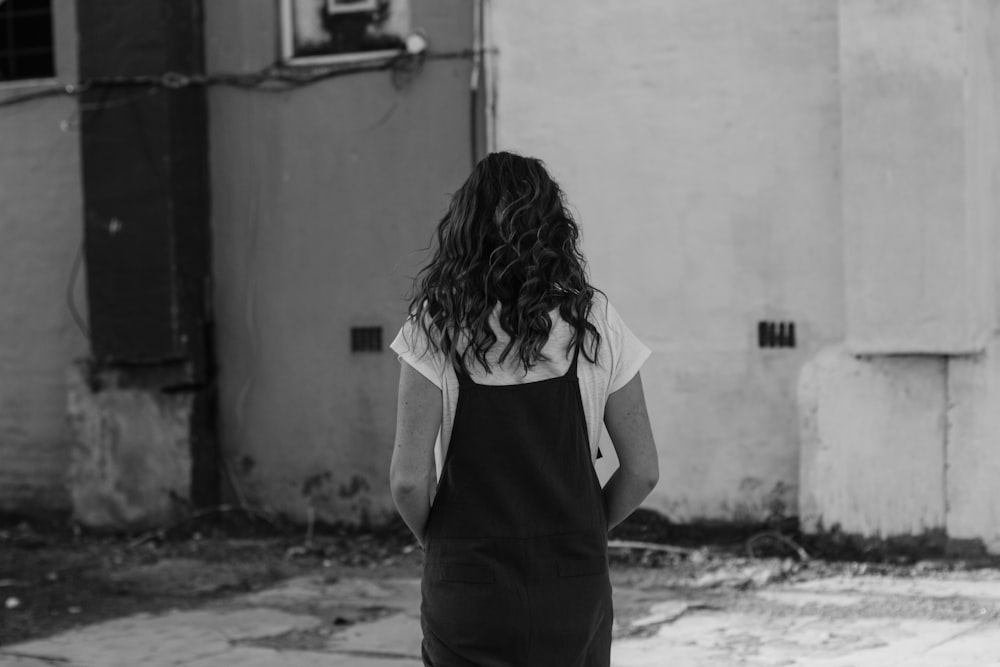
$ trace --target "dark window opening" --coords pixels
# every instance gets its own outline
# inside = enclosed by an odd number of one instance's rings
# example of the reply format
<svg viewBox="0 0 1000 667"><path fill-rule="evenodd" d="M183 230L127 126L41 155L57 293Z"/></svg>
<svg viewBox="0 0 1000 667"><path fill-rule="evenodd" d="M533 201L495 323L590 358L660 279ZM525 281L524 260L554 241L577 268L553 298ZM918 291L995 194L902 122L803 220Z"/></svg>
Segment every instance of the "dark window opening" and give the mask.
<svg viewBox="0 0 1000 667"><path fill-rule="evenodd" d="M55 76L54 48L51 0L0 0L0 82L18 80L50 78Z"/></svg>
<svg viewBox="0 0 1000 667"><path fill-rule="evenodd" d="M380 352L382 349L382 327L374 326L376 327L355 327L351 328L351 352Z"/></svg>

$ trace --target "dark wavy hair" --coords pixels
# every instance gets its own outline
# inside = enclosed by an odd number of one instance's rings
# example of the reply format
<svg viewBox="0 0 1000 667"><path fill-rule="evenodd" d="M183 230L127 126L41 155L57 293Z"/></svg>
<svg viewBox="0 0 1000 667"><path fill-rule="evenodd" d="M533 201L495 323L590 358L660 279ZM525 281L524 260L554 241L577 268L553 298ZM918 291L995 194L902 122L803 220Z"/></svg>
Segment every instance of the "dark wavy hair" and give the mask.
<svg viewBox="0 0 1000 667"><path fill-rule="evenodd" d="M574 331L567 352L579 341L584 357L596 363L601 336L588 317L596 289L588 283L585 260L578 246L579 229L568 210L564 194L540 160L499 151L483 158L454 196L436 231L436 247L431 260L415 278L408 311L427 338L432 349L445 355L456 368L467 372L473 360L491 373L486 354L498 339L489 321L496 304L500 304L499 325L510 338L499 358L501 364L514 353L526 371L540 360L553 323L548 313L555 307ZM589 348L584 342L589 333Z"/></svg>

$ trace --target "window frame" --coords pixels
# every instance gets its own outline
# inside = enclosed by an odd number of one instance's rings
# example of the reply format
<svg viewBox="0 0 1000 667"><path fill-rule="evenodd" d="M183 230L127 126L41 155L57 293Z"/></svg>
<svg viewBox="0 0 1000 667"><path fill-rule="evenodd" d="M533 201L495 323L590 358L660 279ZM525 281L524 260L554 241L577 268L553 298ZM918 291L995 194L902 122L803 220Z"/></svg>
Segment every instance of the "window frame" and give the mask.
<svg viewBox="0 0 1000 667"><path fill-rule="evenodd" d="M378 7L378 0L364 0L360 2L355 2L348 5L338 6L336 0L326 0L326 11L330 14L342 14L359 13L377 11Z"/></svg>
<svg viewBox="0 0 1000 667"><path fill-rule="evenodd" d="M56 0L47 0L47 9L20 10L19 14L40 15L48 15L50 41L47 47L26 47L19 51L47 51L51 57L51 74L46 76L36 76L20 78L0 79L0 90L6 90L25 87L40 87L50 85L59 79L59 66L57 48L58 44L56 18L57 4ZM6 49L0 51L0 60L6 62L13 58L19 49L12 44ZM13 11L13 3L5 9L5 2L0 2L0 14L9 11Z"/></svg>
<svg viewBox="0 0 1000 667"><path fill-rule="evenodd" d="M295 0L280 0L280 13L279 18L280 26L280 60L283 66L298 67L362 63L370 61L387 60L398 56L406 50L402 48L319 55L295 56L294 20ZM368 12L377 9L377 0L367 0L363 3L354 3L362 7L347 7L335 8L332 0L325 0L326 11L336 14L348 14Z"/></svg>

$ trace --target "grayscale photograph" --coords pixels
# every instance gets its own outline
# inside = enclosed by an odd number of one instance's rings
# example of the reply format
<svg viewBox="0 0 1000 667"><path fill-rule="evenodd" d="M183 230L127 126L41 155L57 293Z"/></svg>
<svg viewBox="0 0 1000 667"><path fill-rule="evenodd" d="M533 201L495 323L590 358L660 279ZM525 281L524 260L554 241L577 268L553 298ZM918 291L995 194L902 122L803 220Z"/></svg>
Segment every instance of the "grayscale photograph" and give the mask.
<svg viewBox="0 0 1000 667"><path fill-rule="evenodd" d="M0 0L0 667L1000 667L1000 0L164 0Z"/></svg>

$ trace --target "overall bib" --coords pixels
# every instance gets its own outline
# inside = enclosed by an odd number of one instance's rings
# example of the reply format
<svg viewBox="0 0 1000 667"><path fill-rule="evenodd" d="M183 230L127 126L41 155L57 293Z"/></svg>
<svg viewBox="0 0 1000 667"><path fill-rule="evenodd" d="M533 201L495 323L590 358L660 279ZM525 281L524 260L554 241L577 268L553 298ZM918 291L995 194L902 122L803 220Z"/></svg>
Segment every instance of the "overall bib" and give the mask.
<svg viewBox="0 0 1000 667"><path fill-rule="evenodd" d="M577 373L578 345L568 372L560 377L518 385L489 386L477 384L459 370L459 395L450 443L427 525L421 612L423 664L436 667L608 667L613 614L607 556L607 530L601 490L592 462Z"/></svg>

